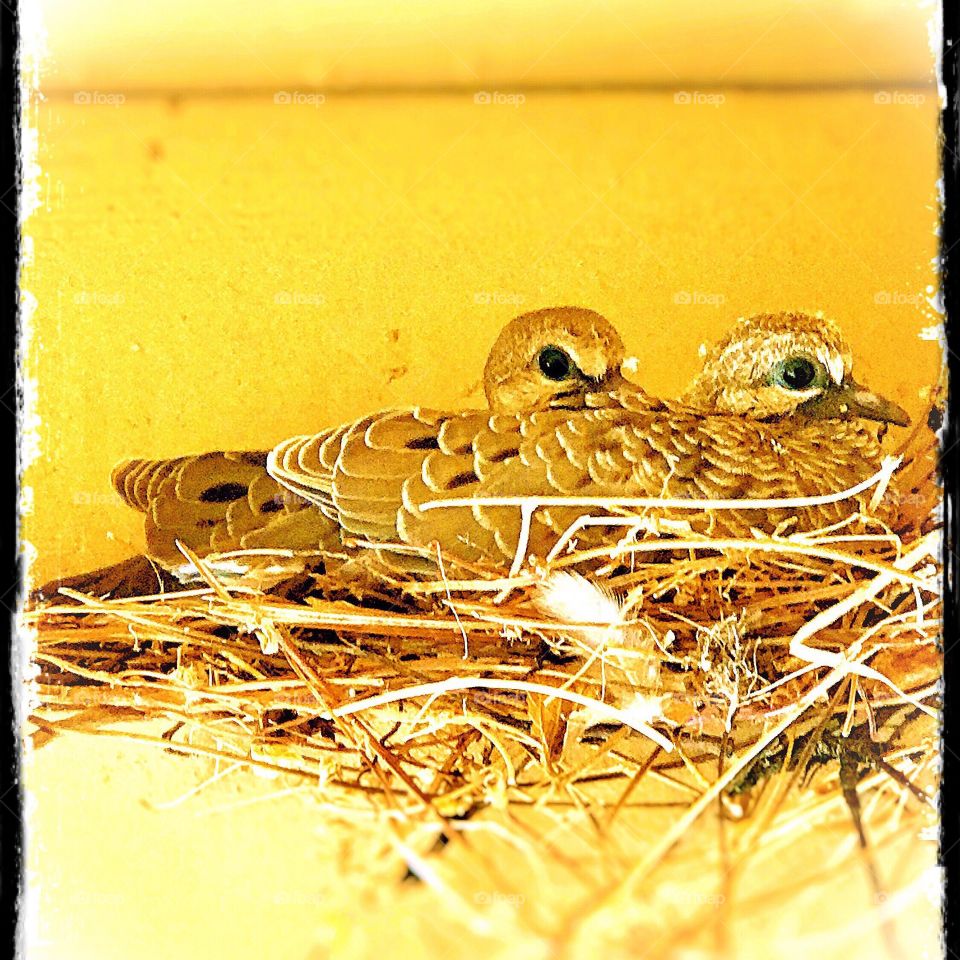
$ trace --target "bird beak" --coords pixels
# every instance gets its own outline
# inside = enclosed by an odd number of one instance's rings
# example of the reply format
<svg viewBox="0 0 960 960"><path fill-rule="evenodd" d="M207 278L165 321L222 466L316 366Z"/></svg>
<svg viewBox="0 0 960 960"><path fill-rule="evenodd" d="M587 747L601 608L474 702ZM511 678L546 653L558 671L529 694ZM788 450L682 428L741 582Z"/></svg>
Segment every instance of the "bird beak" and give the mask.
<svg viewBox="0 0 960 960"><path fill-rule="evenodd" d="M812 417L828 419L832 418L841 419L862 418L906 427L910 425L910 416L898 405L850 380L837 387L826 390L819 396L808 401L801 405L800 410Z"/></svg>

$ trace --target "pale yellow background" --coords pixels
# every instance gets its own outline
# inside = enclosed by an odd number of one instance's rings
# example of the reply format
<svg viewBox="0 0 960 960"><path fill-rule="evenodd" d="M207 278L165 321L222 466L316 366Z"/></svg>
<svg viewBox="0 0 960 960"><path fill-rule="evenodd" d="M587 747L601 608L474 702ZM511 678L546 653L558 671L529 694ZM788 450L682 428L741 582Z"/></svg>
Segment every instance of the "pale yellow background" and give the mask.
<svg viewBox="0 0 960 960"><path fill-rule="evenodd" d="M909 0L602 0L476 0L464 4L453 0L275 0L269 4L251 0L170 0L162 4L100 0L42 0L49 32L47 74L51 88L192 91L269 89L299 85L341 88L521 85L620 83L677 84L907 83L930 80L931 62L926 21L936 4Z"/></svg>
<svg viewBox="0 0 960 960"><path fill-rule="evenodd" d="M583 4L443 5L174 3L155 5L51 1L45 4L48 53L31 117L40 137L41 205L25 227L34 253L23 283L38 304L26 363L37 380L40 456L25 477L35 508L26 520L38 580L122 558L142 545L139 518L110 497L109 469L125 456L163 456L221 447L257 447L389 404L478 405L479 367L500 325L521 310L569 302L599 309L621 328L651 391L677 394L697 368L697 347L745 313L782 308L821 309L841 322L856 349L858 378L917 413L940 365L939 346L917 335L940 320L924 298L936 281L937 103L923 11L899 3ZM284 956L304 956L317 931L345 908L331 891L356 874L316 811L288 799L209 816L202 797L160 815L140 805L170 799L194 783L197 771L179 761L72 741L46 747L35 760L33 862L40 880L38 957L274 955L277 925L284 929ZM654 84L653 89L573 91L540 87L581 83ZM474 102L477 91L524 96L522 104ZM820 903L815 916L825 929L838 920ZM215 801L228 807L242 795L232 786ZM328 912L298 909L316 893ZM399 923L400 900L378 908ZM387 93L390 86L445 92Z"/></svg>

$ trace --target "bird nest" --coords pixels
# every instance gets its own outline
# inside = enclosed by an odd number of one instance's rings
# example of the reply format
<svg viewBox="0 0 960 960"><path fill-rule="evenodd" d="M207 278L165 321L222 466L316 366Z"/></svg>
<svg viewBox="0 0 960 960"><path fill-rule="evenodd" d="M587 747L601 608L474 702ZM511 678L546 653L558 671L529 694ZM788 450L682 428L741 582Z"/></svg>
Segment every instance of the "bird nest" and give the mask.
<svg viewBox="0 0 960 960"><path fill-rule="evenodd" d="M255 771L311 793L331 816L384 823L410 871L443 895L444 908L472 932L492 910L500 926L553 943L620 946L643 931L656 931L656 957L704 935L703 915L728 898L731 865L773 856L827 822L857 841L847 852L867 871L880 903L890 887L873 854L934 826L940 689L940 531L933 434L920 430L900 458L856 491L833 494L858 504L848 520L829 529L722 539L652 522L649 509L628 533L616 526L605 549L577 550L575 540L543 569L474 569L468 579L401 577L356 561L338 565L302 554L303 573L274 587L220 575L219 557L191 558L202 576L200 586L131 599L103 599L72 592L23 615L35 636L31 723L35 748L58 736L123 737L169 752L209 758L212 770ZM878 923L891 923L892 899Z"/></svg>

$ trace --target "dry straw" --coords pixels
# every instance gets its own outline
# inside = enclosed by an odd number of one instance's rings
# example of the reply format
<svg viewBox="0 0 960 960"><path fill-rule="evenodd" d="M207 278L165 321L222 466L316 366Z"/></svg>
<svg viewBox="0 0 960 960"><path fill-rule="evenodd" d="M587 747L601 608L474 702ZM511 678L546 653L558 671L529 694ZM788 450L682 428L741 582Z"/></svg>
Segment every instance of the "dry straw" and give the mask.
<svg viewBox="0 0 960 960"><path fill-rule="evenodd" d="M495 928L575 951L577 943L618 944L641 928L658 932L648 956L670 956L679 945L697 943L751 857L776 857L822 823L842 824L843 850L866 870L884 906L875 919L896 951L895 916L919 895L881 875L876 857L935 824L941 568L934 437L925 427L870 482L829 496L851 502L850 519L829 529L722 540L650 521L664 504L597 502L579 527L610 525L606 547L578 550L572 529L544 568L528 569L521 544L511 571L478 568L431 580L370 575L372 552L340 568L303 554L274 557L303 571L277 587L219 573L229 558L189 558L200 572L201 586L132 599L103 599L72 591L23 615L35 638L32 731L36 747L59 735L119 737L288 780L311 793L328 813L349 819L376 816L407 863L473 935L491 937ZM502 865L516 861L531 884L566 891L561 901L544 892L533 905ZM430 842L442 836L460 850L429 857ZM669 925L656 903L673 889ZM717 511L729 503L684 504L684 510ZM540 502L516 500L527 521ZM771 888L764 900L789 902L790 894Z"/></svg>

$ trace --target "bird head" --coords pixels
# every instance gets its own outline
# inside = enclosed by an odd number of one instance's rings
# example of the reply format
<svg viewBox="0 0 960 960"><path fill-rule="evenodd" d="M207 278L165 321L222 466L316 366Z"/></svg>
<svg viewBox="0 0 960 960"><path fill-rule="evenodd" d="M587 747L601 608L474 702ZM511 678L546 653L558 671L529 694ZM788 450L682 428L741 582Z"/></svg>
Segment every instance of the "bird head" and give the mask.
<svg viewBox="0 0 960 960"><path fill-rule="evenodd" d="M614 327L600 314L588 309L576 307L555 307L519 315L505 326L491 350L484 371L484 391L491 410L498 412L577 406L588 393L615 388L623 383L620 368L625 358L623 342Z"/></svg>
<svg viewBox="0 0 960 960"><path fill-rule="evenodd" d="M703 367L683 397L684 402L710 412L739 414L766 421L794 415L825 419L866 419L906 426L911 422L906 412L896 404L866 389L852 378L852 353L835 322L803 313L763 314L740 320L731 332L707 352Z"/></svg>

